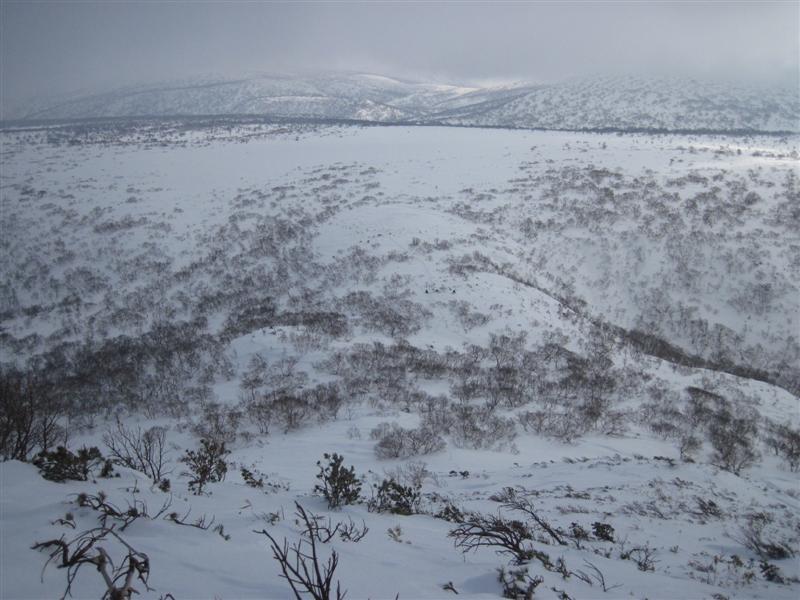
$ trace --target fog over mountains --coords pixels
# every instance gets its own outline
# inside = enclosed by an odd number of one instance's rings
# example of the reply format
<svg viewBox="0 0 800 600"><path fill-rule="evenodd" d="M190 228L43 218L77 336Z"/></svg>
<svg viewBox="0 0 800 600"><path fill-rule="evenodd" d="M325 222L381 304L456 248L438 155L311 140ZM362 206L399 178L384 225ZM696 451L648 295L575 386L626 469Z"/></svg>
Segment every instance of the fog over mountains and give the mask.
<svg viewBox="0 0 800 600"><path fill-rule="evenodd" d="M480 87L410 81L366 73L324 73L311 76L253 75L238 78L206 77L150 85L128 86L107 92L38 99L35 103L5 107L5 120L27 120L141 116L250 115L285 118L352 120L371 122L580 130L585 129L630 130L800 132L800 98L792 85L735 83L678 77L609 76L571 79L556 83Z"/></svg>

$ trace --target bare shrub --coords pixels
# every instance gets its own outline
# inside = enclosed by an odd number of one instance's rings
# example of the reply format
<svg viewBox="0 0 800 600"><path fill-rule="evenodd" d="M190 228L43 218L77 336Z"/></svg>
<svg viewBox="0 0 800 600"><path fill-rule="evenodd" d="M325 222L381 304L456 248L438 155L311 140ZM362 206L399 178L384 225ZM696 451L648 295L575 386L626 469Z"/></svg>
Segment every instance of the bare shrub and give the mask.
<svg viewBox="0 0 800 600"><path fill-rule="evenodd" d="M12 459L26 461L36 448L47 452L55 442L56 437L62 436L64 431L59 422L64 413L56 397L47 390L46 386L36 381L33 375L0 369L0 456L4 459Z"/></svg>
<svg viewBox="0 0 800 600"><path fill-rule="evenodd" d="M279 563L283 577L289 584L296 600L303 600L304 595L316 600L343 600L346 594L337 580L334 588L333 580L339 559L336 551L332 550L328 560L323 563L316 544L320 541L318 523L296 503L298 517L302 522L303 530L301 539L290 546L286 538L281 544L265 529L259 532L270 540L274 559Z"/></svg>
<svg viewBox="0 0 800 600"><path fill-rule="evenodd" d="M714 418L717 413L728 410L730 403L723 397L717 394L701 388L693 387L688 387L686 390L689 396L686 407L686 413L690 426L695 429L704 430L708 429Z"/></svg>
<svg viewBox="0 0 800 600"><path fill-rule="evenodd" d="M789 425L781 423L770 423L765 438L765 442L767 446L774 451L775 455L780 456L789 466L791 470L796 472L800 467L800 429L794 428Z"/></svg>
<svg viewBox="0 0 800 600"><path fill-rule="evenodd" d="M302 534L313 538L322 543L327 543L337 536L343 541L357 543L365 537L369 530L364 521L359 527L349 516L346 523L343 521L339 521L334 525L330 518L326 519L311 512L304 509L299 503L295 502L296 510L296 514L305 525L305 529Z"/></svg>
<svg viewBox="0 0 800 600"><path fill-rule="evenodd" d="M193 429L196 436L204 439L213 440L218 443L229 444L235 442L242 419L242 412L234 408L227 407L219 403L213 402L208 402L203 404L200 418L195 424Z"/></svg>
<svg viewBox="0 0 800 600"><path fill-rule="evenodd" d="M458 403L450 404L451 417L448 421L449 429L445 431L452 436L452 441L456 446L476 449L497 447L510 442L516 437L516 430L514 420L492 414L490 408ZM427 418L432 415L426 412L423 416L423 425L433 429Z"/></svg>
<svg viewBox="0 0 800 600"><path fill-rule="evenodd" d="M739 476L743 468L753 465L760 456L755 447L756 436L758 431L755 415L735 416L724 408L716 413L709 427L709 437L714 451L712 455L712 463Z"/></svg>
<svg viewBox="0 0 800 600"><path fill-rule="evenodd" d="M151 519L158 519L168 510L172 502L171 496L165 500L159 510L151 514L147 503L137 497L136 493L132 494L131 500L127 501L127 508L122 508L111 502L104 492L100 491L96 494L80 493L75 497L75 502L79 507L90 508L98 513L98 519L102 527L107 527L110 519L113 527L119 526L119 531L123 531L139 518Z"/></svg>
<svg viewBox="0 0 800 600"><path fill-rule="evenodd" d="M422 426L443 434L449 433L453 427L455 422L455 417L450 408L451 405L447 398L443 396L426 398L419 408Z"/></svg>
<svg viewBox="0 0 800 600"><path fill-rule="evenodd" d="M626 551L621 552L620 558L624 560L630 560L636 563L638 570L646 572L655 570L655 564L657 561L655 560L656 550L646 544L643 546L638 546Z"/></svg>
<svg viewBox="0 0 800 600"><path fill-rule="evenodd" d="M370 438L379 440L374 449L376 456L381 459L398 458L408 458L419 455L431 454L445 448L445 441L430 428L424 427L417 429L404 429L396 423L382 423L370 432Z"/></svg>
<svg viewBox="0 0 800 600"><path fill-rule="evenodd" d="M515 510L524 514L534 523L535 527L545 532L552 540L561 545L566 545L562 535L542 517L538 514L532 502L512 488L505 488L505 501L503 506L508 509Z"/></svg>
<svg viewBox="0 0 800 600"><path fill-rule="evenodd" d="M455 546L466 552L482 547L488 547L495 548L498 553L511 555L515 564L523 564L535 558L547 564L552 565L548 556L538 551L533 547L534 535L532 530L522 521L510 520L494 515L483 515L474 513L466 516L465 520L447 534L455 539Z"/></svg>
<svg viewBox="0 0 800 600"><path fill-rule="evenodd" d="M369 330L382 332L391 337L406 337L422 329L423 322L432 316L431 312L421 305L410 300L407 293L401 293L389 292L380 297L375 297L367 291L359 291L347 294L340 302L344 310L354 311L359 315L361 324Z"/></svg>
<svg viewBox="0 0 800 600"><path fill-rule="evenodd" d="M139 426L135 429L126 428L118 418L115 429L106 432L103 436L103 441L108 450L110 457L123 466L144 473L155 483L160 482L166 473L165 469L168 456L166 444L166 430L162 427L152 427L143 432Z"/></svg>
<svg viewBox="0 0 800 600"><path fill-rule="evenodd" d="M298 429L303 425L307 418L311 413L311 407L306 399L300 397L287 394L281 394L274 398L271 403L272 414L276 422L282 424L285 433L286 432Z"/></svg>
<svg viewBox="0 0 800 600"><path fill-rule="evenodd" d="M427 468L427 463L420 461L410 461L410 462L400 465L386 472L389 477L407 485L417 488L421 487L426 478L434 476Z"/></svg>
<svg viewBox="0 0 800 600"><path fill-rule="evenodd" d="M526 432L531 431L557 439L565 443L571 443L586 433L586 423L578 411L567 406L559 407L553 405L543 410L521 412L517 416L517 420Z"/></svg>
<svg viewBox="0 0 800 600"><path fill-rule="evenodd" d="M696 452L700 450L702 446L702 441L697 437L690 433L688 433L681 436L678 441L678 448L681 460L687 462L691 462Z"/></svg>
<svg viewBox="0 0 800 600"><path fill-rule="evenodd" d="M343 399L340 393L339 387L334 383L320 384L303 392L302 397L308 404L311 410L316 413L320 421L335 420L343 403Z"/></svg>
<svg viewBox="0 0 800 600"><path fill-rule="evenodd" d="M103 579L105 590L102 596L103 600L130 600L134 594L140 593L133 587L135 579L139 581L147 591L153 591L147 584L150 573L150 562L147 555L136 550L116 533L112 526L91 529L66 542L64 537L34 544L33 549L50 553L45 568L51 563L55 563L58 568L66 569L67 583L62 600L71 594L71 587L83 565L90 565L97 570ZM127 550L124 558L116 564L106 550L96 545L111 539L115 540Z"/></svg>
<svg viewBox="0 0 800 600"><path fill-rule="evenodd" d="M619 584L610 585L607 583L604 575L597 566L587 560L584 560L584 564L591 570L587 577L590 584L592 580L600 585L604 593L606 593L623 586Z"/></svg>
<svg viewBox="0 0 800 600"><path fill-rule="evenodd" d="M771 513L759 512L748 514L745 518L745 522L740 528L738 536L733 536L737 541L756 554L763 560L780 560L794 556L796 552L787 536L781 537L780 532L781 528Z"/></svg>
<svg viewBox="0 0 800 600"><path fill-rule="evenodd" d="M448 306L461 325L465 333L474 328L484 325L490 321L489 316L474 310L471 304L465 301L452 300L448 304Z"/></svg>
<svg viewBox="0 0 800 600"><path fill-rule="evenodd" d="M255 424L260 434L265 435L269 434L272 423L274 419L272 401L268 397L260 396L256 396L243 399L241 404L243 412L248 418L250 422Z"/></svg>

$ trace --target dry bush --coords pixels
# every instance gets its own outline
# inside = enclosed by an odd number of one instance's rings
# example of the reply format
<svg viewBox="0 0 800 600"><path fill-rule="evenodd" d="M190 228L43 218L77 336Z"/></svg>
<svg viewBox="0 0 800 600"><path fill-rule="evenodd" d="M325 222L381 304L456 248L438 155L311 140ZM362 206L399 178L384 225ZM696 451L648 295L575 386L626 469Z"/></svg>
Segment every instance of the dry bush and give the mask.
<svg viewBox="0 0 800 600"><path fill-rule="evenodd" d="M125 427L120 420L116 420L116 427L103 435L103 441L108 450L110 457L123 466L144 473L155 483L159 483L167 473L165 469L168 458L168 454L166 442L166 430L162 427L153 427L144 431L139 426L135 429Z"/></svg>
<svg viewBox="0 0 800 600"><path fill-rule="evenodd" d="M303 527L301 539L290 546L286 539L281 543L265 529L258 532L267 537L270 542L274 558L279 564L283 577L289 584L296 600L303 600L305 595L315 600L344 600L346 592L341 590L340 582L333 583L339 559L338 554L335 550L331 551L329 558L323 564L317 545L320 540L319 526L316 520L304 510L299 504L295 503L297 510L296 514Z"/></svg>
<svg viewBox="0 0 800 600"><path fill-rule="evenodd" d="M409 458L414 456L430 454L440 451L445 448L445 441L432 429L424 427L417 429L406 429L401 427L396 423L381 423L371 431L370 438L378 440L375 449L376 456L381 459L400 458Z"/></svg>
<svg viewBox="0 0 800 600"><path fill-rule="evenodd" d="M96 528L86 531L67 542L64 537L34 544L32 549L48 552L49 556L45 568L52 562L60 569L66 569L67 585L62 600L71 595L72 584L83 566L90 565L100 574L103 579L105 590L102 596L102 600L130 600L138 591L133 586L137 579L147 591L154 591L147 585L150 574L150 562L147 555L136 550L118 535L112 526ZM115 563L107 551L97 544L113 540L125 547L126 553L122 560Z"/></svg>

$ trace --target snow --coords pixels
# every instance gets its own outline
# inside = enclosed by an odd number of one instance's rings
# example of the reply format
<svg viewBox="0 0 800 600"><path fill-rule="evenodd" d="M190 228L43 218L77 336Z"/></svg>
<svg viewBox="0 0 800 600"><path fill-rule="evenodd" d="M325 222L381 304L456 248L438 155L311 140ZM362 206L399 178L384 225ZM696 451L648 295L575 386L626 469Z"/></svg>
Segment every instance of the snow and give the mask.
<svg viewBox="0 0 800 600"><path fill-rule="evenodd" d="M300 117L324 119L356 119L371 122L399 122L408 121L458 125L556 129L633 129L797 132L800 121L800 99L794 86L741 84L736 82L657 77L592 77L545 84L517 83L476 87L399 80L380 75L355 73L322 73L312 76L250 74L237 78L210 77L121 88L102 93L50 99L40 98L21 107L6 107L6 118L35 119L194 115L264 115L274 117Z"/></svg>
<svg viewBox="0 0 800 600"><path fill-rule="evenodd" d="M786 179L796 168L797 139L620 135L424 127L370 127L266 125L184 129L167 124L125 132L87 134L86 143L57 145L15 130L4 130L2 184L4 311L2 362L21 362L58 342L144 332L170 306L182 320L195 314L179 298L226 290L251 276L253 298L274 297L279 306L334 310L349 291L383 294L397 275L408 298L430 314L408 343L440 352L488 342L493 332L526 332L529 346L559 333L570 350L579 351L587 339L586 325L557 299L568 291L587 301L587 312L624 327L635 326L652 306L641 295L648 289L741 336L734 347L773 366L782 358L795 368L798 303L797 232L773 219L795 189ZM177 458L198 443L192 429L198 414L154 420L123 411L125 424L169 428L172 495L159 491L140 473L118 466L120 478L64 483L45 482L30 463L0 462L0 598L59 597L66 576L31 545L96 526L97 513L75 505L75 494L105 492L119 506L139 497L153 513L167 500L179 514L213 516L231 538L164 520L140 518L124 531L125 541L150 557L152 576L141 597L289 598L262 529L293 542L300 538L293 502L334 521L351 518L370 527L364 541L327 543L341 555L336 575L351 598L449 598L448 582L465 598L496 598L501 593L495 570L510 561L488 549L462 555L448 535L455 524L433 517L446 497L465 511L515 516L490 497L509 487L527 490L543 518L562 528L607 521L616 529L617 543L588 540L582 547L535 544L574 571L592 562L616 588L606 593L574 576L567 579L532 562L529 571L545 578L535 597L556 598L560 589L574 598L797 598L797 579L781 586L762 579L757 557L738 540L747 513L771 511L794 539L800 504L797 474L765 450L759 464L737 476L709 464L707 443L694 463L680 462L675 443L656 436L641 422L614 436L592 432L569 444L519 428L513 442L478 451L449 442L443 451L415 458L426 463L422 515L402 516L369 512L365 503L331 511L313 489L323 452L340 452L364 479L366 491L407 460L379 460L369 432L382 421L415 427L420 417L375 395L349 399L335 420L259 435L248 421L233 444L226 481L209 485L209 495L192 495ZM797 396L777 385L616 350L612 362L639 374L636 385L615 392L615 408L636 410L649 398L647 385L659 383L678 395L690 385L714 390L774 421L800 424ZM292 355L312 382L337 380L322 364L333 351L373 342L392 343L388 336L360 326L355 315L351 332L307 349L293 340L304 328L285 324L259 328L227 339L223 351L233 364L233 377L217 376L211 384L213 399L232 407L240 400L242 377L256 353L272 364ZM676 207L714 185L725 190L713 207L740 205L742 181L762 199L737 221L711 220L693 247L694 281L684 282L670 243L702 222L702 214L675 226L670 215L690 213ZM734 303L734 290L763 280L773 283L776 295L768 309ZM99 444L114 420L109 411L70 439L70 448ZM634 561L621 559L622 541L656 550L654 571L640 571ZM86 567L74 582L73 597L98 597L103 591L97 572ZM487 322L470 328L459 323L451 304L455 299L488 316ZM452 265L476 252L506 269L459 272ZM246 487L238 472L241 466L262 471L277 490ZM303 235L276 242L275 218L305 227ZM421 377L413 384L428 393L449 393L448 381ZM692 340L664 317L660 324L668 340L688 346ZM278 263L298 268L270 288L265 274ZM752 583L729 562L732 554L754 562ZM142 304L143 323L126 324L118 309ZM597 211L603 187L613 190L608 223ZM207 331L217 335L229 313L210 310ZM377 260L374 269L349 264L354 248ZM786 578L800 576L798 561L776 560ZM721 516L702 515L697 498L716 502ZM74 292L84 303L73 309L57 308ZM670 183L693 175L707 177L711 183ZM72 511L76 529L54 522ZM254 254L258 241L277 250ZM108 542L109 552L122 557L120 544ZM651 190L677 195L676 205ZM400 542L386 532L399 525ZM724 270L728 255L738 268Z"/></svg>

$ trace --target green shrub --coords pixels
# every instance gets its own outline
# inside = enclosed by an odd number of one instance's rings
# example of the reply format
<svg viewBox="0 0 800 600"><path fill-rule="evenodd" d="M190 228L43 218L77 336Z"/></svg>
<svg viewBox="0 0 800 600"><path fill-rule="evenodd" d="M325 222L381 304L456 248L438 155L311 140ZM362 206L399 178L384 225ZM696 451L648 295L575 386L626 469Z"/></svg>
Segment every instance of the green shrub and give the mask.
<svg viewBox="0 0 800 600"><path fill-rule="evenodd" d="M404 486L391 478L389 479L384 479L381 484L377 488L377 493L370 503L370 510L377 512L388 512L393 514L410 515L418 513L421 496L419 486Z"/></svg>
<svg viewBox="0 0 800 600"><path fill-rule="evenodd" d="M325 453L323 457L327 464L323 465L321 460L316 462L320 470L316 477L321 481L315 485L314 491L320 494L327 500L329 508L336 508L342 505L353 504L359 501L362 485L356 474L353 465L348 469L343 466L343 456L335 453L331 454Z"/></svg>
<svg viewBox="0 0 800 600"><path fill-rule="evenodd" d="M69 480L86 481L94 468L105 463L101 453L97 447L88 448L84 447L78 450L76 455L63 446L59 446L55 451L41 451L33 460L33 464L38 467L43 477L51 481L62 482Z"/></svg>
<svg viewBox="0 0 800 600"><path fill-rule="evenodd" d="M225 442L206 439L202 439L200 448L196 450L187 450L185 454L179 461L187 465L189 472L183 473L192 477L189 483L189 489L198 495L202 494L206 484L224 480L227 470L227 464L224 459L229 453L225 446Z"/></svg>

